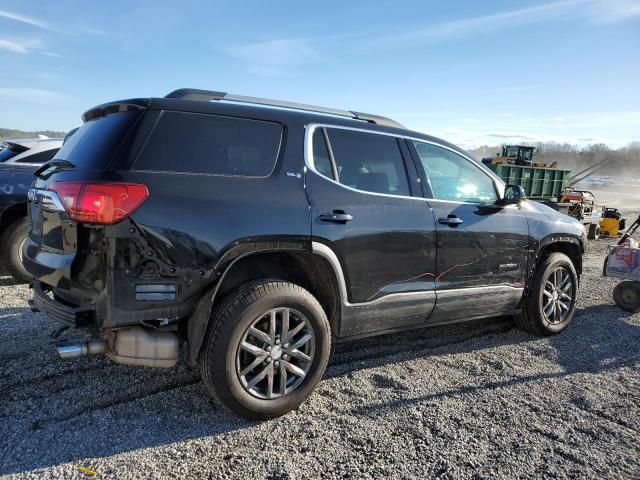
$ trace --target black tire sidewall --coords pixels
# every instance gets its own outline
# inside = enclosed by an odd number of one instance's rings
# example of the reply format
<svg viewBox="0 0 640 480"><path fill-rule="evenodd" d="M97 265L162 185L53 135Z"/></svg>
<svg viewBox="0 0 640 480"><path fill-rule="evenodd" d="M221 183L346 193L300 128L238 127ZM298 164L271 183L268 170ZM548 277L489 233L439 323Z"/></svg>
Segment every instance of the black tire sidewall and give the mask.
<svg viewBox="0 0 640 480"><path fill-rule="evenodd" d="M234 312L235 322L226 321L216 338L215 344L205 347L213 349L211 358L206 368L213 369L210 375L218 399L234 412L251 419L270 418L281 415L299 406L310 394L323 375L329 358L331 342L327 319L318 302L306 291L291 284L276 282L277 292L260 296L250 304ZM236 370L236 356L242 336L248 327L258 318L270 310L279 307L286 307L294 309L305 315L311 324L315 335L315 352L312 365L302 384L293 391L282 397L268 400L255 397L245 390L238 377Z"/></svg>
<svg viewBox="0 0 640 480"><path fill-rule="evenodd" d="M633 313L637 313L640 309L640 302L634 304L630 304L624 301L622 297L622 293L624 289L631 288L636 289L636 293L640 298L640 282L632 281L624 281L617 284L614 288L613 295L614 301L618 307L625 311Z"/></svg>
<svg viewBox="0 0 640 480"><path fill-rule="evenodd" d="M540 266L534 275L534 279L529 300L528 313L535 322L543 334L548 335L559 333L567 327L572 321L575 313L577 296L579 284L579 280L572 262L567 256L561 253L554 253L547 258ZM544 315L542 307L544 286L549 274L558 267L562 267L570 274L573 284L573 296L570 310L565 320L557 324L553 324L547 321Z"/></svg>
<svg viewBox="0 0 640 480"><path fill-rule="evenodd" d="M0 260L7 271L15 280L26 283L31 281L32 277L22 264L19 250L23 242L28 235L29 225L26 217L15 221L8 226L2 234L0 241Z"/></svg>

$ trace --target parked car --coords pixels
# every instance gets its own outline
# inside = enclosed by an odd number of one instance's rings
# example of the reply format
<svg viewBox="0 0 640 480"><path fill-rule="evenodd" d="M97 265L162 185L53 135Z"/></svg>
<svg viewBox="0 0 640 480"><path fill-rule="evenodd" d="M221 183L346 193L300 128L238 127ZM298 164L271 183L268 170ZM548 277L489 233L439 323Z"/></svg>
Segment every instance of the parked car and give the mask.
<svg viewBox="0 0 640 480"><path fill-rule="evenodd" d="M0 264L18 281L26 282L31 280L31 275L24 269L21 259L21 248L26 239L28 230L27 213L27 191L33 180L33 171L41 165L52 159L62 145L63 139L41 136L34 139L6 140L0 144Z"/></svg>
<svg viewBox="0 0 640 480"><path fill-rule="evenodd" d="M127 100L100 105L84 113L84 124L54 158L55 166L41 169L29 194L30 236L23 250L26 269L35 276L33 306L68 326L91 325L96 333L93 341L61 344L57 349L64 358L94 353L124 364L169 367L177 363L179 346L186 341L189 362L199 364L206 387L228 409L249 419L269 419L299 407L323 375L333 343L402 330L501 315L514 315L519 326L538 335L558 334L572 322L586 239L582 224L543 205L524 199L521 187L509 186L460 148L437 138L406 129L392 120L374 115L183 88L163 98Z"/></svg>

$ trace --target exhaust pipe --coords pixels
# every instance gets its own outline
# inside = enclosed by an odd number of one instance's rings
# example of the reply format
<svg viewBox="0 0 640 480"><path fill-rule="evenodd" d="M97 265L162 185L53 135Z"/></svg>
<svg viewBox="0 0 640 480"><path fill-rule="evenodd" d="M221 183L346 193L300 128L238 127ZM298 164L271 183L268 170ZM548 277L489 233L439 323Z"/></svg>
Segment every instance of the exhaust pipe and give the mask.
<svg viewBox="0 0 640 480"><path fill-rule="evenodd" d="M107 356L113 361L121 364L168 368L172 367L177 363L179 354L179 340L176 333L168 331L164 332L146 329L141 327L128 327L115 330L109 330L105 332L105 340L93 340L86 342L75 342L67 343L57 346L56 349L61 358L67 359L94 354L103 354Z"/></svg>
<svg viewBox="0 0 640 480"><path fill-rule="evenodd" d="M94 340L87 342L76 342L57 346L56 349L60 357L65 359L89 355L90 354L105 354L107 349L107 343L102 340Z"/></svg>

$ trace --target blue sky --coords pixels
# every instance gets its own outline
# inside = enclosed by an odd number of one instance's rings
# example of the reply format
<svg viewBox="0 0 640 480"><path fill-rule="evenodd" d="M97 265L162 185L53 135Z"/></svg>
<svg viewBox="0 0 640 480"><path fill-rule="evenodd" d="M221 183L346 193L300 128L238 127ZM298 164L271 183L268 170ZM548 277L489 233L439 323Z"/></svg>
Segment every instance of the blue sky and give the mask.
<svg viewBox="0 0 640 480"><path fill-rule="evenodd" d="M640 0L474 1L354 1L294 2L189 1L176 2L110 1L0 1L0 127L26 129L69 129L79 124L82 112L94 105L114 99L163 95L178 87L195 87L351 109L391 116L408 127L440 136L466 147L517 141L557 141L583 144L605 142L615 147L640 138Z"/></svg>

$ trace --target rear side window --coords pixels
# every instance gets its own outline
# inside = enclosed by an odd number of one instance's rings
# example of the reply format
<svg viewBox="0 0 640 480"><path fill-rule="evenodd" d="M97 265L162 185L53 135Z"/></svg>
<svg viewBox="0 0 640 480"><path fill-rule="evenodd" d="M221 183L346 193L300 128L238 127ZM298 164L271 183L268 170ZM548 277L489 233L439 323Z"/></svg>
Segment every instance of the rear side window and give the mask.
<svg viewBox="0 0 640 480"><path fill-rule="evenodd" d="M274 169L280 147L282 135L282 126L277 123L213 115L179 112L163 112L146 145L134 165L134 170L163 171L185 173L198 173L218 175L260 177L268 176Z"/></svg>
<svg viewBox="0 0 640 480"><path fill-rule="evenodd" d="M111 160L124 139L143 113L139 111L125 111L98 117L84 123L64 144L54 158L66 160L74 164L76 169L95 169L99 170L108 168Z"/></svg>
<svg viewBox="0 0 640 480"><path fill-rule="evenodd" d="M343 129L327 128L329 139L337 170L339 183L361 190L378 193L411 196L404 162L397 139L395 137Z"/></svg>

